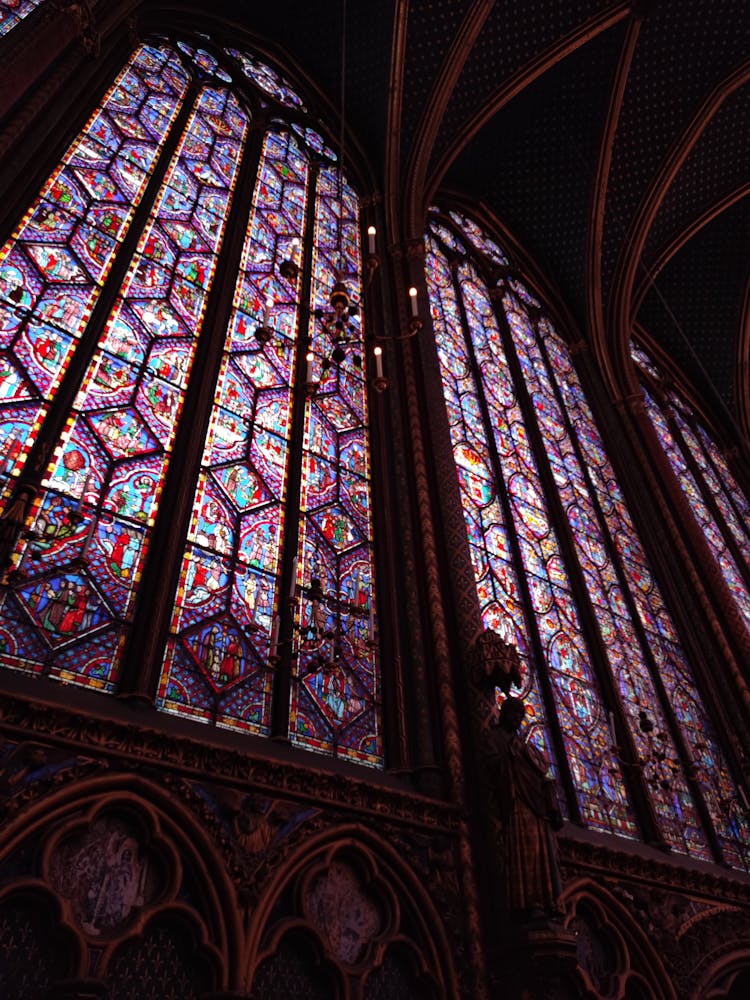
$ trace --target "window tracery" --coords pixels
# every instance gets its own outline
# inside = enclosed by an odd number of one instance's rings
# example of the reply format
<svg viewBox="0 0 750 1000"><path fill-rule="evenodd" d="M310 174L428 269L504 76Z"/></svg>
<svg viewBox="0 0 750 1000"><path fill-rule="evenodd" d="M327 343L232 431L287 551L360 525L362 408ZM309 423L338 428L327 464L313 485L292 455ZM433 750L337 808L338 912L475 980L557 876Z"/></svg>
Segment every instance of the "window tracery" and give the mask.
<svg viewBox="0 0 750 1000"><path fill-rule="evenodd" d="M750 630L750 506L730 469L726 458L685 398L668 385L665 374L640 346L632 342L631 354L639 372L647 411L659 440L705 538L708 543L746 626Z"/></svg>
<svg viewBox="0 0 750 1000"><path fill-rule="evenodd" d="M747 821L739 806L737 786L637 533L564 341L495 243L486 243L479 227L454 213L432 219L427 241L427 277L446 404L483 623L517 646L524 669L522 692L529 712L528 735L554 759L553 770L567 792L567 809L590 827L627 836L657 837L678 852L747 869ZM634 782L631 761L637 762L639 774Z"/></svg>
<svg viewBox="0 0 750 1000"><path fill-rule="evenodd" d="M9 32L43 2L41 0L0 0L0 38Z"/></svg>
<svg viewBox="0 0 750 1000"><path fill-rule="evenodd" d="M2 486L7 530L30 508L14 550L0 613L1 665L108 692L119 689L135 626L151 611L138 608L147 575L155 589L154 540L169 538L183 553L157 695L159 708L198 720L265 736L271 731L273 690L286 704L274 709L295 744L377 766L381 763L380 698L375 636L374 574L363 328L359 317L360 225L358 197L292 86L256 56L233 49L160 38L139 48L0 253ZM205 429L193 509L180 544L163 505L166 484L187 473L186 444L196 419ZM228 237L243 229L244 245L231 309L220 305ZM343 282L347 299L346 344L327 310L334 283ZM206 359L216 359L215 401L202 410L195 400ZM243 210L237 188L240 172L252 177L253 203ZM215 330L225 328L223 347Z"/></svg>

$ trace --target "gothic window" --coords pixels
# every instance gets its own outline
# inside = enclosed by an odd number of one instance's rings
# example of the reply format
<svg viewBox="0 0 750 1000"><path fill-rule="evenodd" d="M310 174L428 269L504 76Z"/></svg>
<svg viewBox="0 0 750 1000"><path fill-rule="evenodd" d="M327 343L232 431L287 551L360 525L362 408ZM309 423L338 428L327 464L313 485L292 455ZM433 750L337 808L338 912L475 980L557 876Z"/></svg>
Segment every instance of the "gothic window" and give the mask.
<svg viewBox="0 0 750 1000"><path fill-rule="evenodd" d="M729 468L727 460L714 440L686 400L669 385L664 373L638 345L632 343L631 352L640 374L647 411L672 468L690 503L691 509L712 552L746 625L750 631L750 505Z"/></svg>
<svg viewBox="0 0 750 1000"><path fill-rule="evenodd" d="M747 868L747 823L737 806L737 786L635 529L567 348L542 305L522 282L507 257L469 218L432 215L427 240L427 279L446 406L483 624L517 647L524 668L521 695L527 703L528 736L549 755L570 817L598 830L656 841L694 857Z"/></svg>
<svg viewBox="0 0 750 1000"><path fill-rule="evenodd" d="M0 0L0 37L6 34L14 27L34 10L43 0Z"/></svg>
<svg viewBox="0 0 750 1000"><path fill-rule="evenodd" d="M359 199L316 121L283 76L254 56L201 39L197 43L159 38L137 49L0 253L0 478L7 531L17 524L0 611L0 664L100 691L145 690L168 713L259 735L287 735L296 745L378 766L382 759L375 609L367 392L363 360Z"/></svg>

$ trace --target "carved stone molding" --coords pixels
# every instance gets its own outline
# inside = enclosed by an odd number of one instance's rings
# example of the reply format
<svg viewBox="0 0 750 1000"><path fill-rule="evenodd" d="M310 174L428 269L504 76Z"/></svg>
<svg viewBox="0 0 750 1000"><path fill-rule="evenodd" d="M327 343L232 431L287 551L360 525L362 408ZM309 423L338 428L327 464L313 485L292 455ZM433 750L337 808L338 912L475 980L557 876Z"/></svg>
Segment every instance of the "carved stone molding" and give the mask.
<svg viewBox="0 0 750 1000"><path fill-rule="evenodd" d="M308 802L335 804L345 802L349 811L364 815L387 816L391 821L453 831L459 826L455 807L416 794L410 790L379 787L363 779L315 769L315 758L300 754L300 762L290 763L257 756L244 751L208 745L197 740L172 736L150 728L77 714L60 707L43 706L5 695L0 702L0 731L12 742L32 740L52 744L58 754L66 748L83 757L93 754L105 761L126 761L128 766L149 766L195 779L208 774L239 789L264 790L275 797L289 797Z"/></svg>
<svg viewBox="0 0 750 1000"><path fill-rule="evenodd" d="M596 879L609 878L615 881L631 879L638 882L670 888L676 892L750 907L750 882L722 874L718 867L713 871L699 869L688 864L681 864L678 856L665 856L663 861L612 847L566 838L563 831L558 837L561 866L565 883L578 876L586 875Z"/></svg>
<svg viewBox="0 0 750 1000"><path fill-rule="evenodd" d="M516 647L505 642L500 635L490 629L485 629L476 640L471 650L472 678L474 685L482 692L493 691L497 686L507 695L513 683L520 688L522 681L520 660Z"/></svg>

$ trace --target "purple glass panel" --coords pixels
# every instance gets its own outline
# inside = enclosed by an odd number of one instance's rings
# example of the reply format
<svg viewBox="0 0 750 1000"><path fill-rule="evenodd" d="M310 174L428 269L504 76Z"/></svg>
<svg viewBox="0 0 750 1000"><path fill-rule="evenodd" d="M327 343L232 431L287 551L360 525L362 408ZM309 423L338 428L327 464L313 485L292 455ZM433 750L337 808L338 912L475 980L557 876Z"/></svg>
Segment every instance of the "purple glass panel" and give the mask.
<svg viewBox="0 0 750 1000"><path fill-rule="evenodd" d="M3 600L3 621L34 631L35 642L0 656L0 663L112 691L168 461L219 249L248 123L235 98L226 91L206 88L200 94L170 166L98 348L87 371L34 510L29 537L20 540L13 558L15 581Z"/></svg>
<svg viewBox="0 0 750 1000"><path fill-rule="evenodd" d="M535 460L527 440L526 428L513 386L492 303L472 265L462 263L459 276L474 361L483 378L477 386L447 263L433 245L428 257L427 275L454 450L485 624L514 639L525 663L530 704L539 723L538 738L543 734L544 718L536 684L527 678L541 668L534 662L528 624L522 612L508 529L503 521L496 491L503 488L507 493L534 614L538 638L545 653L554 698L583 819L592 827L633 837L637 831L625 792L619 764L611 746L606 713L588 659L588 654L555 531L542 494ZM481 417L479 394L483 394L493 435L488 439L486 423ZM502 469L503 483L495 482L495 467Z"/></svg>
<svg viewBox="0 0 750 1000"><path fill-rule="evenodd" d="M42 190L13 235L0 251L0 439L4 442L0 465L0 488L6 496L11 487L10 476L18 476L34 442L52 396L62 380L132 218L187 87L187 77L168 49L143 46L136 52Z"/></svg>
<svg viewBox="0 0 750 1000"><path fill-rule="evenodd" d="M353 359L364 354L363 336L358 315L351 318L352 341L346 345L347 359L324 370L321 359L333 356L335 327L324 319L311 318L312 376L318 387L306 400L300 532L297 573L301 599L298 610L290 714L290 738L299 746L377 766L382 764L379 673L376 655L374 578L367 427L367 397L364 373ZM360 298L359 278L361 267L358 200L352 191L331 168L320 171L316 203L315 242L313 257L312 309L329 311L329 295L336 280L344 280L354 303ZM318 597L312 581L319 580L323 596Z"/></svg>
<svg viewBox="0 0 750 1000"><path fill-rule="evenodd" d="M292 392L299 321L299 274L281 278L280 265L297 258L304 231L310 165L289 134L269 133L265 139L210 426L204 448L203 460L157 701L164 710L232 728L267 734L270 723L271 673L268 660L279 650L270 647L281 603L278 591L280 547L283 532L291 422ZM254 334L263 323L274 333L263 345Z"/></svg>

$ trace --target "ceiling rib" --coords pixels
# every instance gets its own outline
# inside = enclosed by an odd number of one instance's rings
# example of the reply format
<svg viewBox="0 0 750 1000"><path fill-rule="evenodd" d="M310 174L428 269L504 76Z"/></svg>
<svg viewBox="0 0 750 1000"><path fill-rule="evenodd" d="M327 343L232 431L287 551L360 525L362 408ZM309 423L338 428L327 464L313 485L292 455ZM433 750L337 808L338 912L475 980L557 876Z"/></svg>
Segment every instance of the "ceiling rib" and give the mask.
<svg viewBox="0 0 750 1000"><path fill-rule="evenodd" d="M629 332L634 317L633 298L637 270L649 230L662 202L681 167L699 139L727 97L750 79L750 60L737 69L711 92L698 111L690 124L676 142L653 181L630 227L630 234L626 240L613 279L609 313L611 330Z"/></svg>
<svg viewBox="0 0 750 1000"><path fill-rule="evenodd" d="M627 351L627 344L622 345L616 331L611 331L608 339L604 319L602 296L602 248L607 189L612 160L614 144L626 87L641 26L641 19L633 18L624 40L613 84L600 150L588 229L586 269L588 315L587 320L592 348L600 364L604 378L613 392L627 394L634 386L630 363L624 363L623 351Z"/></svg>
<svg viewBox="0 0 750 1000"><path fill-rule="evenodd" d="M617 3L584 23L547 48L508 79L478 110L455 137L445 154L440 158L426 179L427 201L431 199L451 165L473 138L515 97L524 89L557 64L579 48L629 15L629 3Z"/></svg>
<svg viewBox="0 0 750 1000"><path fill-rule="evenodd" d="M409 159L405 189L407 208L405 213L408 229L407 238L421 238L427 201L419 192L424 192L424 182L430 158L446 108L465 63L483 26L494 6L496 0L474 0L452 42L443 61L431 93L419 122Z"/></svg>

